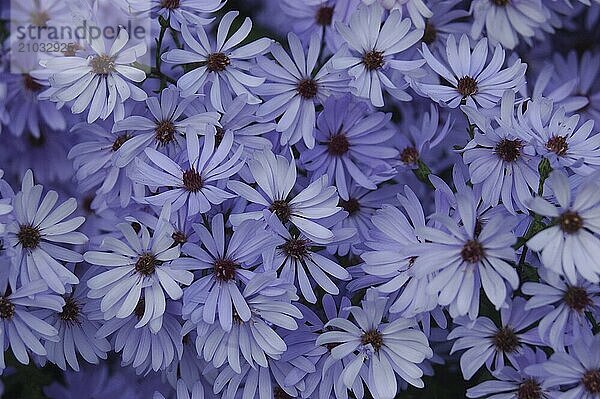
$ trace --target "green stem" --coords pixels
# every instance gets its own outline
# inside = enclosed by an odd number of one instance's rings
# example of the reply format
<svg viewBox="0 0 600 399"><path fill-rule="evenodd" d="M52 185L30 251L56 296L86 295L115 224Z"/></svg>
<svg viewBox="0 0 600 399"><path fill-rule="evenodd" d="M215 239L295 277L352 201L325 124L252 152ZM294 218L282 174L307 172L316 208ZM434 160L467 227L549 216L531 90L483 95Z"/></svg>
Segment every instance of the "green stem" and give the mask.
<svg viewBox="0 0 600 399"><path fill-rule="evenodd" d="M429 176L431 172L430 168L420 159L417 162L417 169L413 169L413 172L418 179L429 186L430 188L434 188L434 187L429 178Z"/></svg>

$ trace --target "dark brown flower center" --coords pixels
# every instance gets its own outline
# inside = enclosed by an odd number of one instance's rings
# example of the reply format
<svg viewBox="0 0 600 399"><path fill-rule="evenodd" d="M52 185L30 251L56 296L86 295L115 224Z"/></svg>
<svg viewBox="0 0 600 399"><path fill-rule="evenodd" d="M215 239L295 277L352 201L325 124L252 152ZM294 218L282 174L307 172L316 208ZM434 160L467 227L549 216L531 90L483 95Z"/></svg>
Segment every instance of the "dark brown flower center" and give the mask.
<svg viewBox="0 0 600 399"><path fill-rule="evenodd" d="M318 25L325 26L330 26L332 22L333 12L334 14L334 8L329 6L321 6L317 11L315 18Z"/></svg>
<svg viewBox="0 0 600 399"><path fill-rule="evenodd" d="M41 235L38 228L30 225L21 225L18 233L17 234L17 238L22 247L28 249L33 249L38 246L41 239Z"/></svg>
<svg viewBox="0 0 600 399"><path fill-rule="evenodd" d="M419 159L419 155L420 155L417 149L416 148L411 146L412 147L407 147L402 151L400 155L400 159L404 164L409 165L416 164Z"/></svg>
<svg viewBox="0 0 600 399"><path fill-rule="evenodd" d="M316 81L312 79L307 79L300 81L297 87L298 92L303 98L308 99L312 99L317 95L318 91L318 85Z"/></svg>
<svg viewBox="0 0 600 399"><path fill-rule="evenodd" d="M150 253L143 253L136 262L135 267L135 271L144 276L149 276L153 274L155 270L159 263L154 255Z"/></svg>
<svg viewBox="0 0 600 399"><path fill-rule="evenodd" d="M113 144L110 151L115 152L120 149L123 144L130 138L127 134L123 134L123 135L118 136L113 143Z"/></svg>
<svg viewBox="0 0 600 399"><path fill-rule="evenodd" d="M195 193L199 191L203 186L203 180L200 174L193 168L186 170L183 174L183 182L184 188L188 191Z"/></svg>
<svg viewBox="0 0 600 399"><path fill-rule="evenodd" d="M364 333L361 337L361 344L366 345L370 344L378 352L383 345L383 337L381 333L376 329L372 329Z"/></svg>
<svg viewBox="0 0 600 399"><path fill-rule="evenodd" d="M136 306L134 310L134 313L138 320L140 320L143 316L145 312L145 301L144 297L140 297Z"/></svg>
<svg viewBox="0 0 600 399"><path fill-rule="evenodd" d="M492 0L493 3L497 6L505 6L509 4L510 2L510 0Z"/></svg>
<svg viewBox="0 0 600 399"><path fill-rule="evenodd" d="M180 5L180 0L161 0L161 7L166 9L171 10L178 9Z"/></svg>
<svg viewBox="0 0 600 399"><path fill-rule="evenodd" d="M274 388L273 393L273 398L276 399L292 399L293 397L286 393L281 387L278 386Z"/></svg>
<svg viewBox="0 0 600 399"><path fill-rule="evenodd" d="M207 69L211 72L220 72L224 71L231 62L228 56L223 53L213 53L208 56L207 63Z"/></svg>
<svg viewBox="0 0 600 399"><path fill-rule="evenodd" d="M50 16L47 11L41 10L38 11L31 14L31 24L36 27L45 27L47 26L47 22L50 20Z"/></svg>
<svg viewBox="0 0 600 399"><path fill-rule="evenodd" d="M422 39L422 41L426 44L431 44L436 41L437 35L437 31L435 27L429 21L425 23L424 33Z"/></svg>
<svg viewBox="0 0 600 399"><path fill-rule="evenodd" d="M327 144L329 154L333 156L341 156L348 152L350 145L349 141L344 133L338 133L332 136Z"/></svg>
<svg viewBox="0 0 600 399"><path fill-rule="evenodd" d="M14 316L15 312L15 308L14 304L7 298L4 297L0 298L0 318L5 319L10 319Z"/></svg>
<svg viewBox="0 0 600 399"><path fill-rule="evenodd" d="M523 146L523 142L518 139L510 140L505 138L499 141L496 146L494 150L495 154L505 162L513 162L517 160L521 155L521 151Z"/></svg>
<svg viewBox="0 0 600 399"><path fill-rule="evenodd" d="M157 122L155 130L155 139L159 144L163 146L168 144L175 140L175 136L176 130L175 126L173 122L169 120L165 120L163 121Z"/></svg>
<svg viewBox="0 0 600 399"><path fill-rule="evenodd" d="M358 200L358 199L350 197L347 201L342 199L339 200L339 205L351 215L359 211L360 211L360 204Z"/></svg>
<svg viewBox="0 0 600 399"><path fill-rule="evenodd" d="M564 156L567 152L569 148L566 137L564 136L552 136L546 144L546 148L550 151L554 153L559 156Z"/></svg>
<svg viewBox="0 0 600 399"><path fill-rule="evenodd" d="M172 238L175 242L177 244L183 244L187 242L187 236L184 231L177 230L172 234Z"/></svg>
<svg viewBox="0 0 600 399"><path fill-rule="evenodd" d="M40 91L43 87L43 85L42 85L35 80L31 75L27 74L23 74L23 85L25 89L31 92L35 93Z"/></svg>
<svg viewBox="0 0 600 399"><path fill-rule="evenodd" d="M569 234L573 234L580 230L583 226L583 220L577 212L571 211L565 211L559 218L559 224L561 228L564 232Z"/></svg>
<svg viewBox="0 0 600 399"><path fill-rule="evenodd" d="M569 286L567 290L564 295L564 300L567 305L572 309L580 313L584 311L588 306L592 305L592 301L589 296L587 292L584 288L575 286Z"/></svg>
<svg viewBox="0 0 600 399"><path fill-rule="evenodd" d="M75 299L71 297L67 297L65 300L65 304L60 314L59 315L60 319L70 324L80 324L79 316L81 311L81 306Z"/></svg>
<svg viewBox="0 0 600 399"><path fill-rule="evenodd" d="M494 346L500 351L507 353L513 353L520 346L520 342L513 329L509 327L505 326L498 330L492 339Z"/></svg>
<svg viewBox="0 0 600 399"><path fill-rule="evenodd" d="M286 256L299 260L303 259L308 256L308 250L307 245L309 241L297 238L293 238L286 241L281 247L281 249Z"/></svg>
<svg viewBox="0 0 600 399"><path fill-rule="evenodd" d="M94 57L90 60L89 64L92 69L93 73L100 75L107 75L115 71L115 62L114 58L113 58L108 55L104 54L102 55L98 55Z"/></svg>
<svg viewBox="0 0 600 399"><path fill-rule="evenodd" d="M275 200L268 209L274 213L283 223L288 222L291 215L291 208L287 201L283 200Z"/></svg>
<svg viewBox="0 0 600 399"><path fill-rule="evenodd" d="M600 394L600 370L596 369L587 371L586 371L581 380L581 382L587 392L594 394Z"/></svg>
<svg viewBox="0 0 600 399"><path fill-rule="evenodd" d="M477 263L483 258L484 254L484 250L482 245L476 240L468 240L464 245L461 251L461 256L464 261L470 263Z"/></svg>
<svg viewBox="0 0 600 399"><path fill-rule="evenodd" d="M475 94L478 90L477 83L475 79L469 76L464 76L458 80L458 84L457 89L460 94L464 97L470 96Z"/></svg>
<svg viewBox="0 0 600 399"><path fill-rule="evenodd" d="M378 70L384 66L384 59L383 52L373 50L368 52L363 55L362 61L368 71Z"/></svg>
<svg viewBox="0 0 600 399"><path fill-rule="evenodd" d="M213 269L214 275L216 279L221 281L226 282L234 279L236 275L236 270L239 265L232 260L227 258L225 259L216 259L213 265Z"/></svg>
<svg viewBox="0 0 600 399"><path fill-rule="evenodd" d="M540 384L535 380L530 378L523 381L519 386L517 393L517 399L542 399L542 390Z"/></svg>

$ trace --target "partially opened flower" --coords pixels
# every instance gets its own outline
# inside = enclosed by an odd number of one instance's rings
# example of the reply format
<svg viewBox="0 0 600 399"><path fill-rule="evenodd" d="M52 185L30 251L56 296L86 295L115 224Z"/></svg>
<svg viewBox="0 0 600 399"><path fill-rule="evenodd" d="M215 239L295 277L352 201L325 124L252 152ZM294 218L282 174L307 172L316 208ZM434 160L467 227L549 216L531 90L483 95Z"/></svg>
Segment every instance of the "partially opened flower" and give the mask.
<svg viewBox="0 0 600 399"><path fill-rule="evenodd" d="M449 35L446 45L446 59L441 61L435 56L431 52L425 44L422 45L422 54L430 68L450 85L418 83L418 88L435 101L447 104L450 108L455 108L463 102L474 107L492 108L499 102L505 90L509 89L516 92L525 82L524 77L527 65L518 60L514 61L511 66L503 69L505 57L505 52L500 45L496 45L492 58L488 61L488 42L486 38L481 39L471 51L470 40L466 35L462 35L458 46L454 35Z"/></svg>
<svg viewBox="0 0 600 399"><path fill-rule="evenodd" d="M130 34L124 29L120 29L119 34L108 51L102 38L92 40L91 46L96 55L85 58L77 56L53 57L41 62L42 66L48 69L50 86L49 97L52 102L73 102L71 110L74 114L78 114L89 108L87 119L89 124L100 118L105 119L114 112L114 119L119 120L124 118L124 102L129 99L140 101L147 99L147 94L140 88L133 83L142 82L146 77L145 72L131 65L148 50L143 42L125 49Z"/></svg>
<svg viewBox="0 0 600 399"><path fill-rule="evenodd" d="M264 82L264 78L253 76L248 73L250 65L248 61L267 51L273 40L263 38L236 48L249 34L252 27L251 19L247 17L237 31L227 38L234 20L240 13L236 11L229 11L221 20L218 27L216 43L210 41L205 30L202 26L198 26L196 30L199 41L193 37L186 25L181 25L181 31L185 43L190 50L174 49L162 54L163 61L172 64L195 64L196 67L178 79L177 85L181 90L184 98L202 92L206 83L211 81L210 96L210 101L215 108L222 112L224 101L230 101L234 97L244 94L248 94L248 101L253 104L260 103L260 99L254 96L250 91Z"/></svg>
<svg viewBox="0 0 600 399"><path fill-rule="evenodd" d="M132 5L134 11L150 11L152 17L161 17L168 21L171 28L177 30L182 30L181 25L207 25L215 19L207 16L220 10L225 4L225 0L132 0L127 1Z"/></svg>

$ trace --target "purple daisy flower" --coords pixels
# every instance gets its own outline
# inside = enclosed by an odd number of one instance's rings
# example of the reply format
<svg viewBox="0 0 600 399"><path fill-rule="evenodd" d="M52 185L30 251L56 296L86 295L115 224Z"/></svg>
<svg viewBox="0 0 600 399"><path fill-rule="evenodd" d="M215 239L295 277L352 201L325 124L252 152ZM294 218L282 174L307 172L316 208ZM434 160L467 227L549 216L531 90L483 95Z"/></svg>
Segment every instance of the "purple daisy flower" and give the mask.
<svg viewBox="0 0 600 399"><path fill-rule="evenodd" d="M558 399L560 394L556 386L552 386L527 372L527 367L536 364L542 363L547 360L547 356L543 351L538 349L534 351L529 349L522 355L515 358L514 367L507 366L493 374L496 379L483 382L474 387L468 389L466 393L466 398L475 398L484 397L490 399Z"/></svg>
<svg viewBox="0 0 600 399"><path fill-rule="evenodd" d="M436 58L425 44L422 45L422 54L430 68L442 78L449 82L450 86L438 84L418 83L418 88L435 101L447 104L450 108L455 108L463 102L470 106L477 108L478 105L484 108L492 108L499 102L505 90L509 89L517 92L525 82L524 77L527 65L518 60L514 61L510 67L502 69L505 57L505 52L500 45L496 46L492 58L488 61L488 42L486 38L481 39L471 51L469 38L465 35L461 36L459 45L457 45L455 36L449 35L446 45L446 60L448 67Z"/></svg>
<svg viewBox="0 0 600 399"><path fill-rule="evenodd" d="M315 143L313 134L316 118L315 103L324 104L326 99L335 93L346 92L348 88L348 79L344 73L332 70L329 62L316 71L320 48L319 38L316 34L311 37L306 55L299 39L294 33L288 33L288 41L292 57L287 54L279 44L272 45L270 51L276 61L271 61L264 57L258 58L258 65L266 78L266 82L255 90L264 97L272 97L264 102L257 111L257 115L265 120L275 120L281 116L277 123L276 131L283 133L280 140L281 145L294 145L302 139L308 148L313 148Z"/></svg>
<svg viewBox="0 0 600 399"><path fill-rule="evenodd" d="M250 171L261 191L260 192L243 182L231 180L226 184L228 188L251 203L252 205L256 204L256 211L250 205L244 213L230 215L230 221L234 226L238 225L244 220L252 219L259 220L264 218L263 210L268 209L277 215L284 224L291 223L310 240L320 243L326 243L333 240L334 236L330 229L320 223L320 219L328 218L343 210L338 205L339 198L334 187L327 184L328 178L324 176L310 184L296 195L292 197L291 193L296 184L297 171L295 161L288 161L285 157L274 154L270 151L264 151L248 161Z"/></svg>
<svg viewBox="0 0 600 399"><path fill-rule="evenodd" d="M600 231L600 216L597 211L600 203L600 188L597 181L593 176L588 178L573 196L568 177L560 171L552 171L549 180L549 185L558 203L556 206L538 195L530 201L529 208L537 214L552 218L553 223L549 227L538 233L526 243L531 250L539 253L543 265L552 271L566 277L571 284L576 284L579 275L591 282L596 283L600 282L600 240L597 236Z"/></svg>
<svg viewBox="0 0 600 399"><path fill-rule="evenodd" d="M460 326L454 328L447 337L448 341L456 339L451 350L451 354L457 351L467 349L461 356L460 364L464 379L471 379L476 372L485 364L488 369L493 372L503 369L507 360L514 366L518 366L518 357L524 355L528 348L525 344L534 346L543 344L539 337L537 328L533 325L552 308L548 306L540 307L533 311L526 309L526 300L518 297L509 303L508 307L500 309L500 327L487 317L479 317L475 320L463 319L455 320Z"/></svg>
<svg viewBox="0 0 600 399"><path fill-rule="evenodd" d="M35 280L14 290L8 288L5 280L0 301L0 341L3 346L0 355L0 370L4 370L6 366L5 361L5 352L9 347L17 360L23 364L29 364L29 351L39 356L44 356L48 353L39 340L59 341L58 331L52 326L35 315L30 311L36 308L49 309L60 312L65 303L62 297L47 293L47 285L41 280Z"/></svg>
<svg viewBox="0 0 600 399"><path fill-rule="evenodd" d="M421 41L436 51L445 51L445 45L449 36L462 34L468 32L470 25L468 22L464 22L465 17L469 17L469 12L461 8L455 8L462 2L459 0L443 0L441 1L436 1L435 6L432 10L433 15L425 20L424 28L424 33Z"/></svg>
<svg viewBox="0 0 600 399"><path fill-rule="evenodd" d="M88 363L98 364L101 359L107 359L107 354L111 349L110 343L104 338L94 337L101 324L95 318L101 314L98 301L91 301L86 298L88 289L85 285L79 284L71 294L64 296L65 304L60 312L53 312L44 319L58 331L59 341L46 341L44 345L47 352L48 360L55 364L63 370L67 370L67 363L74 371L80 371L77 353Z"/></svg>
<svg viewBox="0 0 600 399"><path fill-rule="evenodd" d="M169 155L174 154L185 142L184 137L188 128L193 127L198 130L214 130L214 127L219 126L217 112L209 112L199 111L190 106L197 97L190 97L180 100L180 92L175 86L170 86L161 91L160 97L151 97L146 100L147 107L150 112L150 118L139 115L133 115L115 123L112 132L128 135L130 131L137 133L121 144L117 150L116 157L116 166L121 167L128 165L147 148L151 146L155 149L166 150Z"/></svg>
<svg viewBox="0 0 600 399"><path fill-rule="evenodd" d="M302 234L291 234L276 216L265 209L265 218L269 226L277 238L276 245L271 249L264 251L265 269L270 270L278 270L280 278L293 284L297 281L302 296L310 303L316 303L317 299L312 286L310 278L328 294L339 295L339 289L330 277L346 281L351 280L351 274L325 253L319 250L319 245L313 242ZM355 229L333 230L336 239L342 241L355 234Z"/></svg>
<svg viewBox="0 0 600 399"><path fill-rule="evenodd" d="M158 187L157 194L144 197L140 202L162 207L167 203L172 203L172 208L175 212L187 204L187 214L190 216L208 212L212 206L220 204L227 199L236 197L218 186L219 182L226 180L238 172L243 167L244 162L240 160L244 146L240 146L234 154L230 154L233 143L233 132L225 132L221 142L216 149L216 134L211 131L207 132L201 152L198 135L190 131L186 134L187 154L187 168L183 168L173 160L165 155L151 148L146 148L145 154L156 167L151 166L137 158L135 162L135 168L130 169L130 176L132 180L150 187Z"/></svg>
<svg viewBox="0 0 600 399"><path fill-rule="evenodd" d="M517 289L519 285L519 278L516 271L508 262L514 261L515 253L511 246L515 243L516 238L512 231L515 222L500 215L488 221L483 226L480 232L476 231L477 213L473 202L465 192L459 192L456 197L459 221L453 219L444 214L438 213L432 217L440 227L418 227L416 232L420 239L426 242L417 247L415 255L418 255L413 266L417 279L436 271L428 286L428 292L438 294L438 303L443 306L450 305L450 314L454 317L468 314L471 319L475 319L479 309L479 293L481 287L497 310L504 306L510 289Z"/></svg>
<svg viewBox="0 0 600 399"><path fill-rule="evenodd" d="M239 225L228 240L225 235L224 219L222 214L216 214L211 221L211 230L200 224L194 224L194 229L202 246L192 243L185 243L182 250L189 257L182 257L172 263L174 268L181 270L208 270L207 274L197 280L189 287L185 291L183 299L183 315L196 323L201 319L205 322L211 324L215 323L217 313L222 328L227 331L231 330L234 318L247 322L251 317L251 312L247 303L241 293L242 289L241 283L247 284L255 273L249 270L256 265L259 257L271 241L271 237L258 221L247 221Z"/></svg>
<svg viewBox="0 0 600 399"><path fill-rule="evenodd" d="M195 40L186 25L181 25L181 31L185 43L189 46L190 50L174 49L162 54L162 60L171 64L183 64L200 63L200 66L191 70L178 79L177 85L181 90L182 96L186 97L199 93L207 82L211 82L210 99L212 104L218 111L223 112L223 102L230 102L233 97L244 94L248 94L248 101L253 104L260 103L260 99L254 96L250 91L263 83L265 78L253 76L247 73L251 65L249 61L266 52L273 42L271 39L263 38L236 48L250 33L252 26L251 18L246 18L238 30L227 39L230 29L235 18L240 14L236 11L230 11L223 16L218 27L216 45L211 43L203 27L199 25L196 30L199 41Z"/></svg>
<svg viewBox="0 0 600 399"><path fill-rule="evenodd" d="M84 254L84 260L90 264L112 268L88 279L87 285L90 289L88 298L102 298L100 305L105 321L115 317L121 319L129 318L136 310L142 297L144 301L143 315L135 325L137 329L148 324L151 331L156 332L161 329L166 305L165 293L172 299L176 300L182 297L183 292L179 284L190 285L194 277L191 272L175 269L170 262L180 256L180 247L174 241L167 226L171 208L167 203L162 210L152 237L147 226L138 223L141 235L136 232L130 223L121 223L116 226L127 242L111 236L104 238L100 247L108 252L88 251Z"/></svg>
<svg viewBox="0 0 600 399"><path fill-rule="evenodd" d="M99 118L104 119L114 112L114 121L124 119L124 102L129 99L140 101L147 99L147 94L132 82L140 83L147 78L144 71L133 66L137 59L146 53L147 49L143 42L125 49L126 44L129 40L129 33L124 29L120 29L119 34L108 51L101 38L91 41L91 47L96 55L86 58L75 56L55 57L42 61L42 66L48 70L50 87L47 91L50 101L61 103L73 101L71 108L72 113L78 114L89 108L87 122L92 123Z"/></svg>
<svg viewBox="0 0 600 399"><path fill-rule="evenodd" d="M394 136L394 131L389 125L391 114L370 111L366 103L353 101L351 96L347 95L340 98L329 97L325 103L323 112L319 115L315 132L317 144L312 150L304 151L300 158L301 162L312 174L316 178L323 176L328 176L331 184L335 183L341 198L345 200L349 198L348 189L355 183L365 188L373 190L377 188L376 184L384 180L378 173L388 175L393 170L390 159L398 156L398 151L386 143Z"/></svg>
<svg viewBox="0 0 600 399"><path fill-rule="evenodd" d="M246 364L253 368L269 367L268 359L279 359L288 349L286 343L276 330L280 328L287 330L295 330L299 328L296 319L302 319L302 312L291 302L299 299L296 295L294 286L277 278L274 272L255 273L248 281L240 296L243 302L247 304L249 318L244 321L236 312L234 321L229 331L224 330L219 323L209 324L199 320L197 330L196 348L199 356L203 356L206 361L212 362L215 367L220 367L226 362L234 372L240 374ZM229 312L232 312L231 303Z"/></svg>
<svg viewBox="0 0 600 399"><path fill-rule="evenodd" d="M206 18L202 15L214 13L221 9L225 4L226 0L131 0L127 1L135 11L150 11L153 18L161 17L168 21L171 28L180 31L182 25L207 25L215 19L213 18Z"/></svg>
<svg viewBox="0 0 600 399"><path fill-rule="evenodd" d="M23 284L39 279L43 279L51 290L60 294L65 294L65 285L78 283L79 279L58 261L80 263L83 259L81 254L65 247L72 245L80 245L85 243L89 240L84 234L76 231L84 222L85 218L80 216L65 220L76 210L77 204L75 198L71 198L54 209L59 197L56 191L48 191L42 200L43 185L34 185L33 174L29 169L22 180L21 191L17 193L13 199L13 208L14 220L7 228L7 244L13 251L9 280L12 288L16 288L18 279Z"/></svg>
<svg viewBox="0 0 600 399"><path fill-rule="evenodd" d="M552 304L555 308L546 312L539 324L539 333L541 338L556 351L564 351L565 346L582 338L591 336L591 324L585 313L588 313L594 317L600 317L600 287L583 280L579 280L574 284L569 283L551 271L541 270L540 273L543 278L543 282L525 282L522 287L523 294L531 296L524 308L528 311L545 307Z"/></svg>
<svg viewBox="0 0 600 399"><path fill-rule="evenodd" d="M384 9L376 4L371 6L361 7L351 15L349 25L336 22L336 28L347 43L348 48L337 54L331 62L335 69L348 70L348 74L353 78L351 84L357 96L369 99L374 106L379 107L384 106L382 87L395 98L402 101L408 101L413 98L403 90L408 84L396 85L391 79L392 71L396 71L401 76L412 73L424 64L424 60L403 60L395 58L401 53L417 43L423 36L423 29L410 30L411 22L409 18L403 19L400 10L393 10L382 25Z"/></svg>
<svg viewBox="0 0 600 399"><path fill-rule="evenodd" d="M541 378L545 384L553 386L561 386L564 393L560 394L559 398L597 399L600 393L600 335L598 335L588 340L578 340L570 347L568 352L557 352L553 354L549 360L541 364L531 366L527 368L527 372Z"/></svg>
<svg viewBox="0 0 600 399"><path fill-rule="evenodd" d="M325 326L333 329L322 334L317 340L317 345L338 344L330 350L333 358L340 359L350 356L352 360L347 364L342 373L343 381L347 388L351 388L359 376L366 384L375 397L391 399L398 395L396 375L415 387L424 387L422 379L423 372L417 365L433 355L426 336L420 331L414 328L415 322L401 318L382 323L388 298L379 296L375 290L370 289L360 307L356 306L349 307L355 323L343 318L336 318L329 321Z"/></svg>

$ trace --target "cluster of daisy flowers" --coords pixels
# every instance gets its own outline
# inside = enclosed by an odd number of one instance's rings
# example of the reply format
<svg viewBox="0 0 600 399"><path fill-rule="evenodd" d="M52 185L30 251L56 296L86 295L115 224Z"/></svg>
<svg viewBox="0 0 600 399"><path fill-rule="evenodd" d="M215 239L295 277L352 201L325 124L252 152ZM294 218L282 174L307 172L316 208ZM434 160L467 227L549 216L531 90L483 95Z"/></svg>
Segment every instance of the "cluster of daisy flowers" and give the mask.
<svg viewBox="0 0 600 399"><path fill-rule="evenodd" d="M600 2L596 0L251 0L129 0L123 5L152 20L152 42L133 44L125 27L114 38L83 41L66 53L49 53L19 74L8 74L9 37L1 48L0 123L0 371L7 397L18 397L21 388L9 382L29 367L56 369L63 376L42 389L47 398L115 397L128 399L279 398L338 398L456 397L506 399L600 399ZM37 1L29 21L33 26L64 17L60 8ZM438 380L439 374L454 376L461 384ZM152 66L138 61L150 52Z"/></svg>

